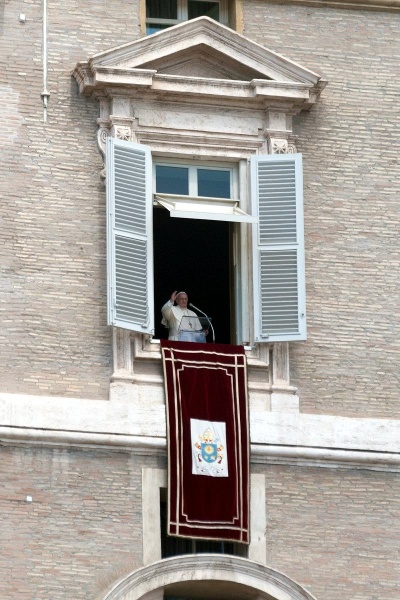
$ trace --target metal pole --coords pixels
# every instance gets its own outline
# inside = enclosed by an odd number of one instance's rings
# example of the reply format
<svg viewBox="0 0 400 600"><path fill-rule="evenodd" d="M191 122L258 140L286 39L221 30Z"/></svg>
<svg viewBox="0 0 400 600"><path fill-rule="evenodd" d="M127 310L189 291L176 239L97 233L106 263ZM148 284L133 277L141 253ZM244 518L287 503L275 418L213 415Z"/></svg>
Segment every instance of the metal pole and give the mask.
<svg viewBox="0 0 400 600"><path fill-rule="evenodd" d="M42 47L43 69L43 91L41 94L43 105L43 119L46 124L47 121L47 113L48 101L50 94L47 89L47 30L47 0L43 0L43 28Z"/></svg>

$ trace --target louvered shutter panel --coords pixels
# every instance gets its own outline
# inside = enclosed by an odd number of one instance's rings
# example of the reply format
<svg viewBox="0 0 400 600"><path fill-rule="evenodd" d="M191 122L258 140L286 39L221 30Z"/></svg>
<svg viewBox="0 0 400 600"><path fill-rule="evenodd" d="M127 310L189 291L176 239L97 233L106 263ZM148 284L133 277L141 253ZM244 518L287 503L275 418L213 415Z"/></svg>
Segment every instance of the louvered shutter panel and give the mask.
<svg viewBox="0 0 400 600"><path fill-rule="evenodd" d="M253 231L253 265L255 332L255 341L289 341L306 339L305 294L304 239L302 183L302 154L257 156L252 158L252 191L253 213L258 215L259 221Z"/></svg>
<svg viewBox="0 0 400 600"><path fill-rule="evenodd" d="M107 193L107 230L108 296L108 323L119 327L145 333L154 333L152 227L152 194L151 153L148 147L108 137L106 153Z"/></svg>

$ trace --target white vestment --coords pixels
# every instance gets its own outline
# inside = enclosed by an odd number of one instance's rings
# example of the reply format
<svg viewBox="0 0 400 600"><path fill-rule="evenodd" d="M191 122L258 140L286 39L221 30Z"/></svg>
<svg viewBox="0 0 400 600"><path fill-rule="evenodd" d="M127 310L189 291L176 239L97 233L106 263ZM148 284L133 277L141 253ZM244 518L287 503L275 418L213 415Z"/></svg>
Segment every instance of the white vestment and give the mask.
<svg viewBox="0 0 400 600"><path fill-rule="evenodd" d="M172 302L168 301L161 309L163 317L162 324L169 329L169 334L168 339L171 340L179 341L179 330L194 331L201 331L202 327L198 316L192 311L186 308L182 309L178 306L174 306Z"/></svg>

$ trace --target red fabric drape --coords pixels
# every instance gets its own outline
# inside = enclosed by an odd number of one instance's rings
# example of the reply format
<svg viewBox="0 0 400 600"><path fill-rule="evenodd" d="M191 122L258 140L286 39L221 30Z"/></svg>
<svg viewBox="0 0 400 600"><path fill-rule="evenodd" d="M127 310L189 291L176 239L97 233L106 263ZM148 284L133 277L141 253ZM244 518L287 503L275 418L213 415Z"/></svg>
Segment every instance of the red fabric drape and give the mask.
<svg viewBox="0 0 400 600"><path fill-rule="evenodd" d="M189 343L161 340L166 394L169 468L168 473L168 533L176 536L230 541L249 542L249 443L246 362L243 346Z"/></svg>

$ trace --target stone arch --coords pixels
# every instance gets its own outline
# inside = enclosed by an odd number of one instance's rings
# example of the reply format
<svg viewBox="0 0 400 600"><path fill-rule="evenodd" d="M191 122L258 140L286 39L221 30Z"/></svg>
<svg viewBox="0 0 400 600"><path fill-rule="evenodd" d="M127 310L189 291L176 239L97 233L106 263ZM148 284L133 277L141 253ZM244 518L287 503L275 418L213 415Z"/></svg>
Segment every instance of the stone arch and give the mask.
<svg viewBox="0 0 400 600"><path fill-rule="evenodd" d="M186 598L213 598L217 600L317 600L310 593L297 583L278 571L247 559L225 555L200 554L173 557L156 562L136 570L118 582L104 595L97 600L162 600L165 591L168 595Z"/></svg>

